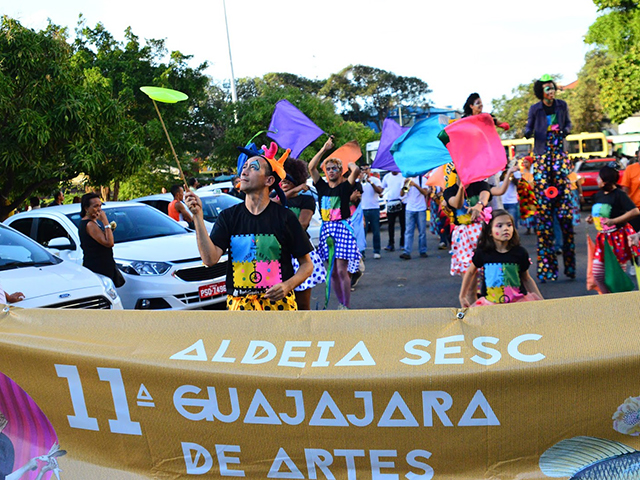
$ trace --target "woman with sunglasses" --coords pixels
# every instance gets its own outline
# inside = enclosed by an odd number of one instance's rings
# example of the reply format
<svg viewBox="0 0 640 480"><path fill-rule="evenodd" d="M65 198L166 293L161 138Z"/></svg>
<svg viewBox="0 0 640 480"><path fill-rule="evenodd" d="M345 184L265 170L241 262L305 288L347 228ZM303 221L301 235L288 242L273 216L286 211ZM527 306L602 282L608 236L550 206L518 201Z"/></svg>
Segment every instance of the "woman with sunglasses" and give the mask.
<svg viewBox="0 0 640 480"><path fill-rule="evenodd" d="M343 175L342 160L331 156L322 164L326 174L326 181L321 178L317 168L324 155L334 147L333 137L330 137L319 152L314 156L308 166L309 170L318 194L318 198L322 219L322 224L318 248L318 252L323 260L328 262L330 275L327 284L325 307L328 299L331 281L339 303L339 309L349 309L351 289L351 276L357 269L361 255L358 249L354 231L348 220L351 216L350 205L350 198L360 171L354 162L347 164L350 172L346 179Z"/></svg>
<svg viewBox="0 0 640 480"><path fill-rule="evenodd" d="M566 101L555 99L557 87L551 76L545 75L534 83L534 93L540 101L530 107L524 137L534 137L533 185L537 203L536 231L538 238L538 258L537 273L541 283L550 280L555 281L558 276L558 263L554 243L554 217L558 220L562 233L563 240L562 251L565 275L570 278L575 278L575 251L571 196L571 183L569 176L573 170L572 162L568 157L564 147L564 138L570 131L572 126Z"/></svg>

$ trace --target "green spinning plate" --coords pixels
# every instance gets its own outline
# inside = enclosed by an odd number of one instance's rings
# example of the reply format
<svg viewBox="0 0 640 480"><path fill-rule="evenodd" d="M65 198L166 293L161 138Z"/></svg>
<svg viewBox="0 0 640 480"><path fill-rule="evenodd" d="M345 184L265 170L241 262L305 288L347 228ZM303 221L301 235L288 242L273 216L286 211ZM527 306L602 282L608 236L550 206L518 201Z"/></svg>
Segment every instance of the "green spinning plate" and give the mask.
<svg viewBox="0 0 640 480"><path fill-rule="evenodd" d="M143 92L153 100L165 103L176 103L188 99L187 95L179 91L166 88L157 87L151 86L144 86L139 88Z"/></svg>

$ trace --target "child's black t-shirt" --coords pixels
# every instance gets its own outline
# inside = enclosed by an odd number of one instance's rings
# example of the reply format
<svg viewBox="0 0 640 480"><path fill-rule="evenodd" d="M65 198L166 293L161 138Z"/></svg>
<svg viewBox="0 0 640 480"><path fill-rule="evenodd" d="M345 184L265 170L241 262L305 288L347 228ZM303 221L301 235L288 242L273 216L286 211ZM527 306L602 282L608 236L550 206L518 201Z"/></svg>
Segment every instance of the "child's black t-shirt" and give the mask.
<svg viewBox="0 0 640 480"><path fill-rule="evenodd" d="M496 250L488 251L477 249L472 259L473 264L478 268L484 267L484 276L481 288L481 296L494 303L509 303L514 297L527 294L526 290L522 283L522 276L528 269L531 264L528 252L521 246L517 246L502 254Z"/></svg>

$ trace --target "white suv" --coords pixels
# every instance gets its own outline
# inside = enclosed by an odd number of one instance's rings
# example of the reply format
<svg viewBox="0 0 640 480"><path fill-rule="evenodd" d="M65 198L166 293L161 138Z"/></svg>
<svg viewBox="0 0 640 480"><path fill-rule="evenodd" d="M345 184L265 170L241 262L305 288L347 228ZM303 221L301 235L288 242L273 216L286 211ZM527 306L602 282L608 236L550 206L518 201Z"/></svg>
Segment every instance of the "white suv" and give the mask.
<svg viewBox="0 0 640 480"><path fill-rule="evenodd" d="M195 234L157 210L144 204L127 202L110 202L102 205L109 221L118 223L114 235L115 244L113 248L114 258L126 281L124 285L117 289L125 309L190 309L208 306L226 301L226 290L225 286L227 259L226 255L213 267L204 266L199 255ZM62 258L81 264L83 256L78 231L80 220L80 206L76 204L43 208L17 214L7 219L5 223L35 240Z"/></svg>
<svg viewBox="0 0 640 480"><path fill-rule="evenodd" d="M122 304L111 279L98 275L73 262L64 261L48 252L45 248L10 227L0 224L0 269L1 287L8 293L22 292L26 298L14 305L24 308L49 308L114 309L123 309Z"/></svg>

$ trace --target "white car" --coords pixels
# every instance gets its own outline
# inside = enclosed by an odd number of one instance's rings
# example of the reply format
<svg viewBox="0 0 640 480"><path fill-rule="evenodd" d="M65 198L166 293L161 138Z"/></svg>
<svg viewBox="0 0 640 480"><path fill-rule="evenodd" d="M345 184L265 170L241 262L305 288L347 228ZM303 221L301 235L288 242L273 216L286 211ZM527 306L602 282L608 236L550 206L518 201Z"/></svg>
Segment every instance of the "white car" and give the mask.
<svg viewBox="0 0 640 480"><path fill-rule="evenodd" d="M223 256L218 264L209 268L203 265L198 251L195 234L159 211L144 204L129 202L110 202L102 206L108 220L118 223L114 235L114 258L126 281L124 285L117 289L125 309L190 309L208 306L226 301L226 281L227 255ZM32 210L9 217L5 222L65 259L82 265L83 254L78 233L78 226L80 222L80 205L74 204Z"/></svg>
<svg viewBox="0 0 640 480"><path fill-rule="evenodd" d="M8 293L22 292L25 296L24 300L17 302L15 306L26 308L38 308L123 309L122 304L111 279L94 273L76 263L65 261L53 255L44 248L29 238L8 226L0 224L0 286Z"/></svg>
<svg viewBox="0 0 640 480"><path fill-rule="evenodd" d="M206 228L210 232L221 211L238 203L242 203L241 199L222 193L215 193L210 191L202 192L198 191L197 193L201 200L203 207L203 215ZM146 204L157 209L166 214L168 211L168 205L173 200L173 196L169 193L165 194L158 194L137 198L130 201L137 202Z"/></svg>
<svg viewBox="0 0 640 480"><path fill-rule="evenodd" d="M223 184L215 184L200 188L196 192L203 202L203 208L205 224L209 233L219 214L222 210L243 201L225 193L220 193L217 189L209 187ZM167 204L174 199L171 194L157 194L132 200L150 205L166 213ZM321 226L321 217L317 207L309 224L307 231L313 244L318 245ZM311 186L309 191L302 194L313 196L317 204L317 195L315 187ZM231 186L231 182L224 182L222 183Z"/></svg>
<svg viewBox="0 0 640 480"><path fill-rule="evenodd" d="M227 194L233 187L233 183L230 181L221 182L215 183L201 187L195 192L199 195L205 192L219 193L223 193Z"/></svg>

